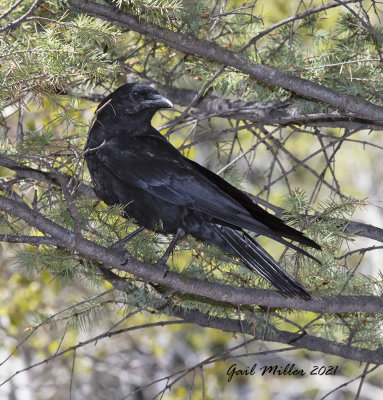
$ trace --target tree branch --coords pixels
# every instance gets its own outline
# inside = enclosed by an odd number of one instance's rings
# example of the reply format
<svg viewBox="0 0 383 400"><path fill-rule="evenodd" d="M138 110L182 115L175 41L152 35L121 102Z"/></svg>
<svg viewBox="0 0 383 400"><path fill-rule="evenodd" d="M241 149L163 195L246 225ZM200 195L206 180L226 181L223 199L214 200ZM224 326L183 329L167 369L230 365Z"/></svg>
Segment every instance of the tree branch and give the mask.
<svg viewBox="0 0 383 400"><path fill-rule="evenodd" d="M186 35L166 29L144 21L122 11L86 0L68 0L69 4L91 15L108 21L114 24L145 35L156 41L190 54L194 54L232 67L265 83L292 91L303 97L310 97L331 105L336 108L353 113L362 118L374 120L383 120L383 107L375 105L358 97L344 94L318 84L269 67L253 62L243 55L232 52L206 40L199 39L191 35Z"/></svg>
<svg viewBox="0 0 383 400"><path fill-rule="evenodd" d="M279 124L285 126L296 125L334 127L354 129L364 129L383 130L383 122L363 119L350 114L334 112L330 113L299 114L294 106L294 103L280 102L248 102L240 100L223 99L214 95L207 95L192 107L199 111L216 117L225 118L229 117L235 120L246 120L252 122L257 122L270 125ZM188 106L189 102L195 96L196 92L188 89L181 89L169 86L160 85L161 88L167 95L174 104L178 104L182 106Z"/></svg>
<svg viewBox="0 0 383 400"><path fill-rule="evenodd" d="M383 364L383 352L381 351L364 349L340 343L335 343L331 341L310 335L306 333L301 334L284 331L276 329L258 332L254 325L245 321L234 320L229 318L207 317L198 311L192 310L186 312L178 307L171 310L174 315L182 319L186 323L191 323L206 327L234 333L246 333L259 340L283 343L298 348L304 348L315 351L320 351L327 354L331 354L350 359L362 362L369 362L379 364Z"/></svg>
<svg viewBox="0 0 383 400"><path fill-rule="evenodd" d="M283 126L300 125L318 127L346 128L356 130L360 129L383 130L383 122L360 118L356 117L351 114L336 112L308 114L299 114L293 102L251 102L240 100L227 99L211 94L207 94L199 99L191 108L198 111L200 118L202 113L209 117L228 118L235 120L245 120L266 125L273 125L278 124ZM196 96L198 92L193 90L163 85L156 81L155 84L173 103L187 108ZM98 94L84 94L76 96L95 102L101 102L106 96ZM191 110L190 114L194 114Z"/></svg>
<svg viewBox="0 0 383 400"><path fill-rule="evenodd" d="M54 173L40 170L26 166L4 155L0 154L0 165L9 169L15 172L17 176L22 179L30 179L38 181L43 181L55 186L61 187L59 180L64 184L68 184L76 178L76 177L61 173L58 171ZM79 195L89 199L95 199L97 198L93 189L91 186L78 182L76 182L76 193Z"/></svg>
<svg viewBox="0 0 383 400"><path fill-rule="evenodd" d="M377 314L383 313L383 298L372 296L333 296L317 297L308 302L297 298L286 298L277 292L271 290L235 287L228 286L212 282L192 278L180 273L170 272L164 278L164 269L158 266L141 262L133 258L125 252L103 247L86 239L75 238L75 234L48 219L41 214L29 208L26 204L9 199L4 196L0 196L0 209L7 213L17 217L53 238L60 240L61 246L79 254L148 281L169 287L182 293L195 295L221 302L237 305L256 305L268 307L279 307L323 313L358 312Z"/></svg>
<svg viewBox="0 0 383 400"><path fill-rule="evenodd" d="M17 2L12 5L9 9L5 10L5 12L4 13L0 15L0 20L4 19L4 18L20 5L24 0L18 0Z"/></svg>
<svg viewBox="0 0 383 400"><path fill-rule="evenodd" d="M6 235L2 234L1 236L0 234L0 242L17 243L32 244L30 245L36 246L43 245L56 246L60 246L60 243L58 239L47 236L37 236L15 235Z"/></svg>
<svg viewBox="0 0 383 400"><path fill-rule="evenodd" d="M306 18L311 15L316 14L329 9L352 3L358 3L362 0L341 0L343 1L336 0L335 2L320 6L306 11L300 14L295 15L287 18L277 23L272 25L266 29L261 32L249 41L241 50L242 51L244 50L274 30L279 28L284 25L288 24L297 20Z"/></svg>
<svg viewBox="0 0 383 400"><path fill-rule="evenodd" d="M3 27L0 27L0 32L11 30L15 28L23 22L44 0L36 0L27 12L16 20L10 23ZM11 11L7 10L5 14L9 13ZM20 4L19 2L17 5Z"/></svg>
<svg viewBox="0 0 383 400"><path fill-rule="evenodd" d="M207 316L199 311L195 310L185 309L177 305L171 304L172 314L175 318L180 318L186 323L191 323L199 325L203 327L217 329L223 331L242 334L246 333L256 340L284 343L292 346L296 348L305 348L355 360L362 362L382 363L383 359L383 353L373 350L363 349L353 346L334 342L311 335L301 329L300 333L294 333L280 330L276 328L258 330L254 324L236 319ZM107 269L103 273L105 277L117 290L124 291L132 290L129 284L122 278ZM156 312L162 313L161 309L156 308Z"/></svg>
<svg viewBox="0 0 383 400"><path fill-rule="evenodd" d="M348 233L353 234L382 242L383 242L383 229L371 225L358 222L354 221L350 221L347 225L344 232Z"/></svg>

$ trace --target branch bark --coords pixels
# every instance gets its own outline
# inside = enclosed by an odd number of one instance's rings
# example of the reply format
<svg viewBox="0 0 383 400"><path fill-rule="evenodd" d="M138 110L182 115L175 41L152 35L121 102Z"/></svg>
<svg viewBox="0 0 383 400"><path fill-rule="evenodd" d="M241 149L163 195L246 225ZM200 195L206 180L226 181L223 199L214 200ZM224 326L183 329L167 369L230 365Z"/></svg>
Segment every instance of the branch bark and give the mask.
<svg viewBox="0 0 383 400"><path fill-rule="evenodd" d="M28 11L23 15L22 16L3 27L0 27L0 32L7 31L14 29L27 19L27 17L45 0L36 0L32 5ZM12 11L13 7L10 8L10 9L6 11L3 15L3 17L5 13L5 16L10 12ZM19 2L16 4L18 5L21 3Z"/></svg>
<svg viewBox="0 0 383 400"><path fill-rule="evenodd" d="M197 310L185 309L173 303L167 303L167 306L172 308L172 316L182 319L182 322L196 324L202 327L211 328L236 334L246 334L250 335L252 339L264 341L283 343L298 348L306 348L312 350L360 361L381 364L383 360L383 352L372 350L359 348L350 344L338 343L311 335L302 329L299 333L295 333L281 330L273 326L268 329L258 329L254 322L252 323L238 319L207 316ZM125 282L122 278L109 271L103 271L105 277L117 290L124 291L132 290L129 283ZM157 309L157 313L163 313L161 309Z"/></svg>
<svg viewBox="0 0 383 400"><path fill-rule="evenodd" d="M174 315L180 318L185 322L190 323L197 324L203 327L208 327L234 333L246 333L259 340L266 341L283 343L298 348L303 348L314 351L319 351L327 354L331 354L350 359L362 362L368 362L376 364L383 364L383 351L372 350L359 348L341 343L337 343L305 333L301 334L278 330L268 330L265 332L258 332L255 326L247 322L225 318L211 317L207 318L200 312L193 310L187 312L177 309L173 309Z"/></svg>
<svg viewBox="0 0 383 400"><path fill-rule="evenodd" d="M58 171L53 174L52 172L43 171L23 165L23 164L12 159L4 155L0 154L0 165L11 170L15 172L17 176L22 179L30 179L38 181L43 181L55 186L61 187L59 180L67 184L72 180L76 178L62 173ZM92 187L83 183L76 181L76 193L79 195L89 199L95 199L97 198L94 191Z"/></svg>
<svg viewBox="0 0 383 400"><path fill-rule="evenodd" d="M285 102L248 102L240 100L224 99L214 95L209 94L192 106L200 112L213 116L223 118L229 117L234 120L246 120L252 122L257 122L267 125L279 124L284 126L299 125L318 127L333 127L353 129L360 129L383 130L383 121L375 121L356 117L346 113L335 112L329 113L301 114L297 113L293 103L289 104ZM183 106L188 106L196 94L193 90L161 85L155 84L166 94L173 103Z"/></svg>
<svg viewBox="0 0 383 400"><path fill-rule="evenodd" d="M186 53L200 56L218 62L223 65L230 66L265 83L292 91L301 96L315 99L330 105L338 109L353 113L359 117L379 121L383 120L383 107L375 105L358 97L347 95L318 84L252 61L239 53L235 53L223 48L212 42L169 30L144 21L122 11L87 0L68 0L69 4L92 16L100 18L113 24L145 35L156 41Z"/></svg>
<svg viewBox="0 0 383 400"><path fill-rule="evenodd" d="M9 214L18 217L47 235L60 241L61 246L73 252L133 275L144 280L170 287L175 290L185 294L190 294L199 296L209 299L236 305L256 305L268 307L277 307L324 313L357 312L364 312L374 314L383 313L383 298L372 296L335 296L315 297L310 301L306 301L296 298L286 298L277 292L271 290L234 287L188 277L181 273L170 272L164 278L164 268L141 262L133 258L126 252L103 247L83 238L76 238L75 234L43 216L43 215L31 209L24 203L12 200L0 195L0 209Z"/></svg>
<svg viewBox="0 0 383 400"><path fill-rule="evenodd" d="M131 257L123 251L103 247L78 236L28 207L25 203L0 196L0 210L24 220L27 224L50 236L30 236L18 237L6 235L0 236L0 240L15 243L25 242L35 245L43 244L48 245L59 245L72 252L133 275L146 281L172 288L174 292L193 295L227 304L232 307L251 305L269 307L288 308L321 313L363 312L373 314L383 314L383 298L371 296L337 296L315 297L309 302L294 298L285 298L279 293L269 290L226 286L215 282L204 281L173 272L169 272L165 279L163 269L155 265L143 263ZM382 352L363 349L340 343L336 343L310 335L305 332L302 334L273 330L259 336L260 340L272 341L289 344L297 348L304 348L336 355L360 361L379 363L383 363L383 356ZM254 326L245 321L223 318L207 318L197 311L190 312L186 314L181 310L173 315L180 318L187 322L192 322L204 326L232 332L254 334ZM124 290L124 285L118 284L118 290ZM127 264L121 265L124 260L128 260Z"/></svg>
<svg viewBox="0 0 383 400"><path fill-rule="evenodd" d="M351 114L344 112L335 112L304 114L299 114L293 102L251 102L234 99L222 98L214 94L207 94L200 99L193 105L190 113L193 118L194 114L193 109L198 112L197 117L202 118L212 117L223 118L229 118L233 120L244 120L265 125L273 125L278 124L284 126L293 126L291 125L318 127L345 128L355 130L367 129L380 131L383 130L383 121L375 121L368 119L359 118ZM185 107L188 107L197 94L194 90L163 85L158 82L151 82L175 104ZM77 92L76 96L97 103L101 102L106 96L99 94L78 94Z"/></svg>

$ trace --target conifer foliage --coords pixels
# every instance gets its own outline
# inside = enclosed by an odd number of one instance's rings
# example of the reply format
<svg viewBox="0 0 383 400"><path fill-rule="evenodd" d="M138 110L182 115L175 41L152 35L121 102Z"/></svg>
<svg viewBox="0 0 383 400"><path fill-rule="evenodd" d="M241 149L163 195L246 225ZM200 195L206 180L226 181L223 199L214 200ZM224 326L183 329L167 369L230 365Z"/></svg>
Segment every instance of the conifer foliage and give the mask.
<svg viewBox="0 0 383 400"><path fill-rule="evenodd" d="M0 4L0 230L4 259L10 260L3 278L14 277L15 270L26 279L43 282L41 291L50 290L48 281L59 285L54 290L55 297L72 287L85 288L88 299L65 304L62 310L36 307L28 339L47 325L62 330L62 340L72 334L69 344L45 355L46 359L63 357L85 345L76 338L78 328L90 335L89 343L128 332L127 321L146 327L187 323L244 336L243 351L252 339L276 342L364 362L377 365L383 363L382 346L383 283L376 257L383 241L382 220L380 209L382 172L379 166L382 151L383 103L381 5L374 1L345 0L313 2L298 1L176 0L3 0ZM323 265L261 237L255 238L314 296L310 302L283 297L239 262L217 249L188 237L181 240L168 262L171 272L165 277L158 261L172 238L143 230L124 244L119 242L139 228L135 221L124 218L122 205L108 207L95 197L84 161L84 146L97 103L123 83L140 81L151 83L175 104L174 110L159 112L152 122L186 156L202 164L251 195L254 201L319 243L324 250L313 252ZM197 370L233 354L229 347L223 352L163 381L162 394ZM93 334L95 326L106 327L98 337ZM136 319L141 312L149 322ZM124 388L126 396L134 385ZM111 315L121 317L116 324Z"/></svg>

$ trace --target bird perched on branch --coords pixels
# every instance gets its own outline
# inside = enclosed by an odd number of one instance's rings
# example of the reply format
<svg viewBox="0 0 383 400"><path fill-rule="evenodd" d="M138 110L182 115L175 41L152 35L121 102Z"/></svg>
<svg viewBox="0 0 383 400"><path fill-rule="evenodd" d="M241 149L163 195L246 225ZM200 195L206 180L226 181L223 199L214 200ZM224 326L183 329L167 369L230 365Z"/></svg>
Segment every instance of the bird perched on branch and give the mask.
<svg viewBox="0 0 383 400"><path fill-rule="evenodd" d="M151 120L158 109L172 107L172 103L149 85L137 83L123 85L104 99L97 108L95 121L89 133L85 155L89 171L98 197L109 205L120 204L125 205L126 215L133 218L143 227L165 234L174 234L173 240L163 258L164 263L177 242L184 234L189 234L199 240L218 246L225 252L242 260L249 269L255 271L284 294L290 296L297 296L308 300L310 296L305 289L276 262L244 229L269 237L317 261L313 256L285 239L287 238L319 250L319 245L256 204L245 194L214 173L195 162L186 158L161 135L151 124Z"/></svg>

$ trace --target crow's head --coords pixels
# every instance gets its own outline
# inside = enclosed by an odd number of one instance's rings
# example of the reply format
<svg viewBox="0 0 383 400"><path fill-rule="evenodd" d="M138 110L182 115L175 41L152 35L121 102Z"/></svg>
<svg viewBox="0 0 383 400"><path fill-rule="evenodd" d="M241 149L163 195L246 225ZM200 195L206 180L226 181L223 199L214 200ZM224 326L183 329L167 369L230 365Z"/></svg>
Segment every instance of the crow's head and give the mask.
<svg viewBox="0 0 383 400"><path fill-rule="evenodd" d="M169 108L173 107L172 103L168 99L161 95L149 85L137 83L123 85L104 99L99 105L96 112L98 116L105 115L124 118L124 116L129 116L130 118L136 115L139 117L151 118L158 109L165 108Z"/></svg>

